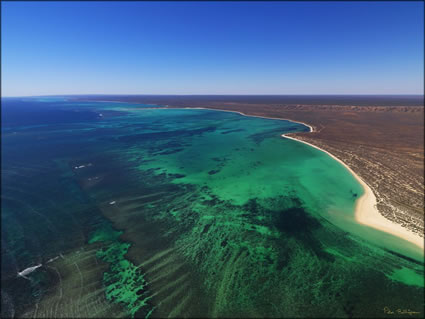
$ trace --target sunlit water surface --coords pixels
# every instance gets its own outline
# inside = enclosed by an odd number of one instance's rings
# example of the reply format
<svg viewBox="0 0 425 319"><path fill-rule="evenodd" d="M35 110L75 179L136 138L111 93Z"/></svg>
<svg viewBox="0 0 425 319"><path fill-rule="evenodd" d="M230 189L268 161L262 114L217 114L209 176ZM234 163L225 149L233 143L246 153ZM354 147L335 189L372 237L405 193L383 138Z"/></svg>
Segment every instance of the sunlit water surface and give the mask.
<svg viewBox="0 0 425 319"><path fill-rule="evenodd" d="M356 224L353 217L355 201L363 194L362 188L343 166L322 152L298 142L282 138L283 133L308 131L307 127L293 122L246 117L234 113L205 110L151 109L159 106L122 103L72 101L60 98L2 99L2 316L37 317L193 316L248 317L385 317L384 307L420 311L423 307L423 257L407 244L395 238ZM17 273L40 264L42 266L22 277Z"/></svg>

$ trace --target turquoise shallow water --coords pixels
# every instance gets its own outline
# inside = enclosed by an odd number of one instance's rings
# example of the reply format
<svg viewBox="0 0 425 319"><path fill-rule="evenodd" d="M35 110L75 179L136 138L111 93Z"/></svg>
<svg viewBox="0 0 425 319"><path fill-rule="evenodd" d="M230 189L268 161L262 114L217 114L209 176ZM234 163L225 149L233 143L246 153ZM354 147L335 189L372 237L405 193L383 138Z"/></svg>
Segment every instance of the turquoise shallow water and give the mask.
<svg viewBox="0 0 425 319"><path fill-rule="evenodd" d="M8 296L2 300L5 311L26 315L50 316L60 314L66 316L156 316L317 317L384 316L384 307L418 309L423 308L423 257L399 240L357 225L353 222L354 202L362 195L361 187L345 168L324 153L298 142L282 138L280 134L308 130L305 126L292 122L245 117L234 113L205 110L152 109L148 106L100 102L77 102L64 99L46 100L8 100L3 101L2 181L2 287ZM16 276L16 272L38 263L45 265L30 274L30 280Z"/></svg>

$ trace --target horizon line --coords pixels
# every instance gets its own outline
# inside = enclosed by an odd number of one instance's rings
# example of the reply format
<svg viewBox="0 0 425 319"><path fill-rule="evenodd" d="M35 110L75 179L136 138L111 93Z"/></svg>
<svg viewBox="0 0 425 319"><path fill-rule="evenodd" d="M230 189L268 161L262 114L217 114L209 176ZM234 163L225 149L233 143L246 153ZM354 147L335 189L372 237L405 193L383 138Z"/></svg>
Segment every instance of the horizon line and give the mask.
<svg viewBox="0 0 425 319"><path fill-rule="evenodd" d="M221 94L217 93L207 94L178 94L164 93L160 94L142 93L129 93L131 94L123 93L91 93L87 94L77 93L70 94L52 94L30 95L8 95L6 96L2 95L1 98L8 98L31 97L35 97L74 96L94 96L98 95L105 96L146 96L420 96L424 97L424 93L398 93L392 94L384 93L386 94L378 93L369 93L365 94L361 93L340 93L336 94L332 93L310 94L311 93L303 94L257 94L253 93L247 94Z"/></svg>

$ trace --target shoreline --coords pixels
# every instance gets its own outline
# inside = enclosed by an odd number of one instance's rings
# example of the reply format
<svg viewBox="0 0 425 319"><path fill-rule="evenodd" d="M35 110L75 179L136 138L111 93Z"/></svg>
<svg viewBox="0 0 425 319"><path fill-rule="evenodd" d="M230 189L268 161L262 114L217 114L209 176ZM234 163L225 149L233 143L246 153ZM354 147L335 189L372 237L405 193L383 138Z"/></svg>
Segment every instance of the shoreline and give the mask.
<svg viewBox="0 0 425 319"><path fill-rule="evenodd" d="M287 133L280 135L284 138L287 138L295 141L300 142L315 148L325 153L344 166L362 186L364 193L356 202L355 207L354 219L358 223L395 236L407 241L424 250L424 239L406 228L387 219L381 214L379 212L376 207L377 202L374 194L371 189L350 167L337 157L325 150L308 142L286 135L295 133ZM238 111L216 109L200 107L186 107L177 109L203 109L237 113L243 116L279 120L284 120L305 125L310 128L310 132L315 132L314 128L310 125L306 123L289 119L268 117L252 115L248 115Z"/></svg>
<svg viewBox="0 0 425 319"><path fill-rule="evenodd" d="M346 168L362 186L364 191L363 195L356 201L356 206L354 212L354 218L358 223L395 236L405 240L424 250L424 239L406 228L387 219L380 213L376 207L377 202L375 195L367 184L346 164L341 160L327 151L317 146L282 133L282 137L306 144L327 154Z"/></svg>
<svg viewBox="0 0 425 319"><path fill-rule="evenodd" d="M281 118L268 117L256 115L249 115L239 111L216 109L201 107L187 107L181 108L169 107L167 108L178 109L202 109L218 111L226 112L230 112L239 114L243 116L249 117L253 117L267 119L280 120L289 121L295 123L302 124L308 127L311 130L308 132L313 132L315 131L314 127L304 122L292 120L291 119Z"/></svg>
<svg viewBox="0 0 425 319"><path fill-rule="evenodd" d="M374 194L371 189L350 167L337 157L325 150L308 142L286 135L294 133L288 133L280 135L284 138L287 138L295 141L300 142L315 148L325 153L344 166L362 186L364 193L356 202L354 216L355 221L362 225L384 232L409 242L424 251L424 239L406 228L387 219L381 214L379 212L376 207L377 202ZM315 131L314 127L304 122L284 118L264 117L266 116L248 115L239 111L228 110L200 107L171 107L167 106L157 109L201 109L217 111L237 113L243 116L277 120L284 120L305 125L309 128L311 133Z"/></svg>
<svg viewBox="0 0 425 319"><path fill-rule="evenodd" d="M282 137L303 143L315 148L325 153L343 165L355 178L361 185L364 191L364 193L356 202L354 218L358 223L392 235L398 237L411 243L423 250L424 248L424 239L416 234L398 224L392 222L379 213L376 207L377 202L375 196L369 186L347 165L341 160L327 151L305 141L297 139L282 133Z"/></svg>

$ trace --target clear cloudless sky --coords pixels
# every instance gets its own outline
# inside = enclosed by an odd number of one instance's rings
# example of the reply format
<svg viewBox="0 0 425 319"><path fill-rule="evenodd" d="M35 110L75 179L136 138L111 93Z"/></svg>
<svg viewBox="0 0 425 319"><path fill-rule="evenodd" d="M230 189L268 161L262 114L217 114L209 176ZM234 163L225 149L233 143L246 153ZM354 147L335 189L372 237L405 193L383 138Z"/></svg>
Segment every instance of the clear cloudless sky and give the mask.
<svg viewBox="0 0 425 319"><path fill-rule="evenodd" d="M78 94L364 94L423 94L424 78L424 2L415 2L119 2L2 2L1 30L2 96Z"/></svg>

